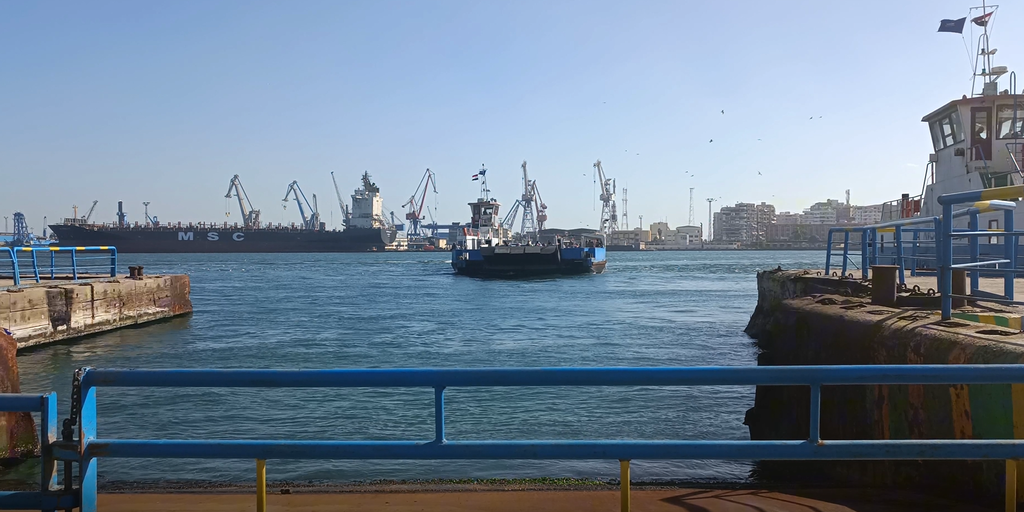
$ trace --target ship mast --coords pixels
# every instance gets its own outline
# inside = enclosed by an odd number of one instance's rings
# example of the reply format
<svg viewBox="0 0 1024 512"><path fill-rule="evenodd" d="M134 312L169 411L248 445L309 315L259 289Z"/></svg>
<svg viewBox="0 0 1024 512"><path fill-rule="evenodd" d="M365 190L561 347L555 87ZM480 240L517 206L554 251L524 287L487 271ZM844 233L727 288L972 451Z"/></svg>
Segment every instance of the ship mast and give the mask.
<svg viewBox="0 0 1024 512"><path fill-rule="evenodd" d="M979 37L977 43L974 70L972 81L972 96L993 95L998 94L997 79L1007 72L1005 67L992 67L992 58L998 49L991 48L989 38L989 28L992 23L992 18L999 5L989 5L983 0L981 7L970 7L970 23L981 26L983 31ZM982 78L982 91L977 91L977 81L978 77ZM981 11L980 15L974 17L974 11Z"/></svg>

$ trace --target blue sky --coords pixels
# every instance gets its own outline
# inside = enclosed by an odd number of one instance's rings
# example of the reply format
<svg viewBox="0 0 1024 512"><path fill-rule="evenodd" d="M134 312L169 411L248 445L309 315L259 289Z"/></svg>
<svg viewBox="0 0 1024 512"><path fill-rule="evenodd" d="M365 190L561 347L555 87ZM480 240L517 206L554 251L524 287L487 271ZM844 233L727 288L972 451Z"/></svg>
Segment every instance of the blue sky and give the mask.
<svg viewBox="0 0 1024 512"><path fill-rule="evenodd" d="M399 213L428 166L438 174L438 221L468 220L466 203L479 195L469 176L485 163L493 194L508 206L521 192L520 164L525 158L548 206L550 227L598 226L600 206L594 202L593 163L598 158L620 189L628 188L630 226L665 219L675 226L687 223L689 187L695 187L696 221L706 223L707 199L774 203L780 210L796 210L851 189L854 204L871 204L919 192L931 143L920 117L970 90L970 65L960 35L935 33L940 19L967 16L968 2L945 1L771 2L438 1L294 2L2 2L0 12L0 213L22 210L38 233L44 214L51 222L99 199L96 218L110 221L121 198L132 220L142 220L142 200L163 221L238 221L238 211L222 197L236 172L266 221L298 221L296 209L280 207L287 184L297 179L307 195L317 193L323 219L340 221L329 172L334 170L347 200L364 169L380 184L386 205ZM1024 52L1008 28L1024 26L1024 9L1008 2L996 15L993 37L998 63L1024 72Z"/></svg>

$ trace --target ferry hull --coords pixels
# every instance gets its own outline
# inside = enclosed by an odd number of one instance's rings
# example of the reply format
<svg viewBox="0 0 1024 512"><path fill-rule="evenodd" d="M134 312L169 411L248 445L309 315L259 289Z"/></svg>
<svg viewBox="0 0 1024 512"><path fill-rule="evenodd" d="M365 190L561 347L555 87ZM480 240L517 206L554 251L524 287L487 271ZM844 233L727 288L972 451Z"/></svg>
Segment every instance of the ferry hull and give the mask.
<svg viewBox="0 0 1024 512"><path fill-rule="evenodd" d="M95 227L59 224L50 226L62 246L115 246L119 253L302 253L325 252L365 252L384 251L385 247L395 240L396 232L392 230L363 228L349 228L343 231L326 231L287 229L259 229L192 227L127 228Z"/></svg>
<svg viewBox="0 0 1024 512"><path fill-rule="evenodd" d="M536 247L500 247L469 250L457 249L452 252L452 268L457 274L473 277L511 278L530 277L593 274L605 271L606 262L603 248L572 248L560 249L553 247L546 248Z"/></svg>

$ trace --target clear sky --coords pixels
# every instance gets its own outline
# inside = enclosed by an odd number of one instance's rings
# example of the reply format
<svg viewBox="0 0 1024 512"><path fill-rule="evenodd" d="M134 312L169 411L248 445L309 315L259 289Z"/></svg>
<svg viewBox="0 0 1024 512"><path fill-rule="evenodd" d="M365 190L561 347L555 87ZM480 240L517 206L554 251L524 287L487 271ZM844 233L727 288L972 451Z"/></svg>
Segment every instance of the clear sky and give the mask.
<svg viewBox="0 0 1024 512"><path fill-rule="evenodd" d="M508 206L521 194L520 164L525 159L548 206L550 227L598 226L600 206L594 199L593 164L598 158L620 189L628 188L630 226L666 219L674 226L687 223L689 187L695 187L696 222L707 222L707 199L774 203L779 210L799 210L818 200L841 197L850 188L854 204L872 204L919 192L931 144L921 116L970 91L970 62L960 35L936 32L940 19L966 16L972 4L951 0L810 2L562 1L381 1L0 2L0 212L24 211L37 233L45 214L51 222L100 200L94 219L113 221L117 200L124 200L130 221L142 220L143 200L162 221L239 221L238 206L223 199L231 176L237 173L266 221L298 221L294 205L282 210L281 201L288 183L297 179L308 196L316 192L324 221L341 221L329 173L334 170L347 201L364 169L380 184L386 205L399 214L428 166L437 173L437 221L468 221L467 203L479 194L470 176L485 163L493 195ZM997 13L992 33L997 63L1024 73L1024 48L1009 28L1024 26L1024 7L1008 2Z"/></svg>

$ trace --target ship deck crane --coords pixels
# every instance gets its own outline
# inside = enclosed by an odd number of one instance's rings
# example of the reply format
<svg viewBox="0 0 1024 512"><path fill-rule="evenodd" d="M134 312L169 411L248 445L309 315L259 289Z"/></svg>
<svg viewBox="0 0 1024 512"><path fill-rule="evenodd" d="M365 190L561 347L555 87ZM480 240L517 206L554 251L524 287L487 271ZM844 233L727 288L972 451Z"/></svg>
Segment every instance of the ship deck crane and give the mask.
<svg viewBox="0 0 1024 512"><path fill-rule="evenodd" d="M95 209L98 203L98 200L94 200L87 214L84 218L84 224L88 224Z"/></svg>
<svg viewBox="0 0 1024 512"><path fill-rule="evenodd" d="M241 184L239 175L235 174L231 180L225 198L237 197L244 227L249 228L260 228L260 211L253 208L251 203Z"/></svg>
<svg viewBox="0 0 1024 512"><path fill-rule="evenodd" d="M339 205L341 209L342 216L343 220L343 226L347 227L351 217L351 213L346 203L344 202L343 197L337 184L333 170L331 174Z"/></svg>
<svg viewBox="0 0 1024 512"><path fill-rule="evenodd" d="M297 180L290 183L282 200L285 204L289 199L289 195L293 196L295 201L298 206L299 212L302 218L303 229L316 230L320 228L320 216L317 209L315 193L313 196L313 204L311 205L299 186ZM306 210L309 210L310 214L307 217Z"/></svg>
<svg viewBox="0 0 1024 512"><path fill-rule="evenodd" d="M600 198L602 202L602 209L599 233L606 235L613 231L618 230L618 220L616 211L615 196L615 180L606 178L600 160L597 160L594 165L598 172L598 178L601 185L601 191Z"/></svg>
<svg viewBox="0 0 1024 512"><path fill-rule="evenodd" d="M411 237L419 237L423 236L420 229L423 218L422 214L428 189L432 189L433 193L437 194L435 177L433 172L428 168L423 175L419 184L411 197L402 207L408 207L409 209L405 217L412 227L406 234ZM421 197L417 202L417 196Z"/></svg>

